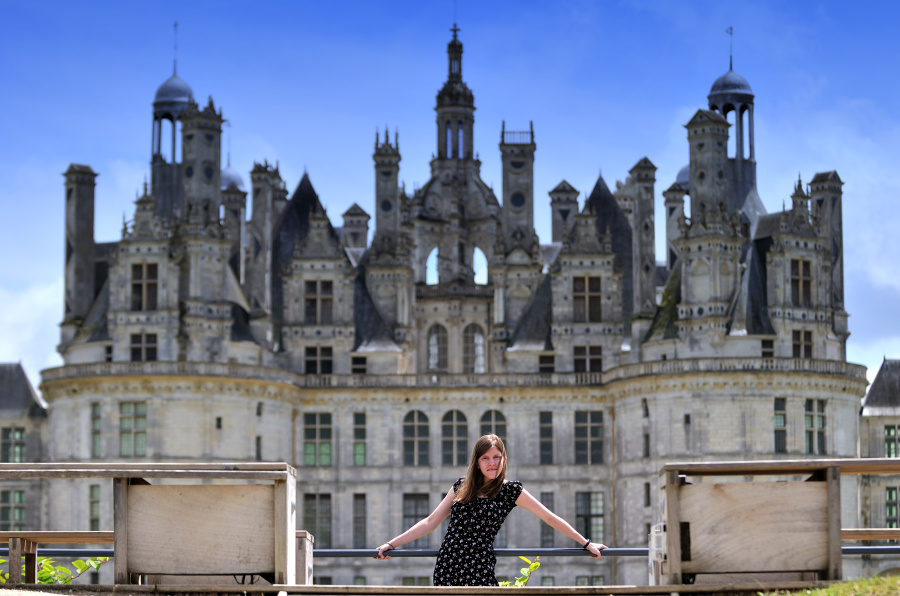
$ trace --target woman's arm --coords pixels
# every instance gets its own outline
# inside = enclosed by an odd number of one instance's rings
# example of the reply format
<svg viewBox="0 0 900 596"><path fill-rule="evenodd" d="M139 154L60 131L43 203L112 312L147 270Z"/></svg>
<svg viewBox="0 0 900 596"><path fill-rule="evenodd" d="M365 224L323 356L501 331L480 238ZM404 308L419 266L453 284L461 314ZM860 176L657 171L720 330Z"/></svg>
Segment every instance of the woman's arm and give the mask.
<svg viewBox="0 0 900 596"><path fill-rule="evenodd" d="M516 501L516 505L521 507L534 514L546 523L558 531L578 542L580 546L584 547L589 538L584 536L580 533L566 521L554 513L550 510L523 488L523 489ZM593 557L601 557L601 550L607 548L605 545L591 541L586 547Z"/></svg>
<svg viewBox="0 0 900 596"><path fill-rule="evenodd" d="M452 488L434 510L425 518L418 522L401 534L378 547L378 555L374 558L379 559L388 559L391 558L384 553L428 534L437 528L442 521L449 515L455 496L455 492Z"/></svg>

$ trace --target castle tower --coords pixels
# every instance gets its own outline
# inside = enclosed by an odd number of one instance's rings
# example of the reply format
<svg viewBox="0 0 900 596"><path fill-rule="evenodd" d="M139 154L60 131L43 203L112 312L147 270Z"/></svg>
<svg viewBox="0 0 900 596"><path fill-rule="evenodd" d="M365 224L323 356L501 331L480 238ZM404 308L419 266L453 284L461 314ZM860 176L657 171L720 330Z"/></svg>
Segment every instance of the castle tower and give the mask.
<svg viewBox="0 0 900 596"><path fill-rule="evenodd" d="M674 183L663 193L666 218L666 253L665 258L666 266L671 272L680 253L677 246L677 240L681 235L681 230L685 219L684 204L684 196L689 193L689 178L690 167L686 166L679 171Z"/></svg>
<svg viewBox="0 0 900 596"><path fill-rule="evenodd" d="M727 120L730 113L734 113L735 154L729 157L727 162L731 177L731 197L735 210L740 211L749 192L756 184L756 171L754 133L754 96L749 84L742 76L733 71L730 59L729 71L714 82L708 96L709 109L717 113ZM748 148L745 155L745 144Z"/></svg>
<svg viewBox="0 0 900 596"><path fill-rule="evenodd" d="M533 171L535 146L532 122L528 131L506 131L504 121L501 132L500 148L502 164L502 215L504 238L508 252L517 245L529 252L535 243L534 226Z"/></svg>
<svg viewBox="0 0 900 596"><path fill-rule="evenodd" d="M575 219L578 213L578 191L564 180L548 193L551 197L552 243L567 243L575 226Z"/></svg>
<svg viewBox="0 0 900 596"><path fill-rule="evenodd" d="M61 342L63 346L73 339L75 332L92 305L96 294L94 260L95 245L94 234L95 181L97 174L87 165L71 164L65 173L66 214L65 241L65 303Z"/></svg>
<svg viewBox="0 0 900 596"><path fill-rule="evenodd" d="M693 223L702 222L708 210L724 208L729 214L738 211L730 200L727 152L728 130L729 125L726 119L716 112L704 110L699 110L686 126L688 131L690 166L689 180L691 203L691 219Z"/></svg>
<svg viewBox="0 0 900 596"><path fill-rule="evenodd" d="M401 218L401 208L399 192L399 164L401 160L397 133L393 145L390 142L387 128L385 128L383 143L379 143L379 138L376 131L375 146L373 157L375 172L375 235L380 238L387 237L396 237L400 230Z"/></svg>
<svg viewBox="0 0 900 596"><path fill-rule="evenodd" d="M194 101L191 87L178 76L177 67L173 69L173 75L158 88L153 104L153 126L151 160L151 188L157 203L157 214L165 220L179 217L181 209L181 181L182 175L181 166L178 159L180 150L178 143L179 138L178 129L182 115Z"/></svg>
<svg viewBox="0 0 900 596"><path fill-rule="evenodd" d="M835 310L844 311L844 276L842 218L842 187L843 183L836 171L815 174L810 184L810 195L813 220L818 222L819 230L826 249L831 255L832 289L830 302Z"/></svg>
<svg viewBox="0 0 900 596"><path fill-rule="evenodd" d="M194 103L182 114L183 160L182 199L185 207L181 216L197 223L202 219L204 224L218 221L221 201L221 135L223 118L220 112L216 111L211 97L207 106L201 110Z"/></svg>
<svg viewBox="0 0 900 596"><path fill-rule="evenodd" d="M437 154L438 159L473 159L474 95L464 82L462 76L462 60L463 46L457 36L459 30L454 23L453 38L448 45L448 78L437 96L437 137L438 141Z"/></svg>
<svg viewBox="0 0 900 596"><path fill-rule="evenodd" d="M655 295L656 281L654 199L655 172L657 168L648 158L644 157L628 172L636 189L632 205L632 260L634 291L633 296L633 316L648 319L652 319L656 309Z"/></svg>
<svg viewBox="0 0 900 596"><path fill-rule="evenodd" d="M246 249L245 245L246 225L246 202L247 194L243 180L239 173L230 166L230 155L226 167L220 174L222 204L224 211L224 224L232 247L229 262L239 282L243 284L245 276L243 255Z"/></svg>

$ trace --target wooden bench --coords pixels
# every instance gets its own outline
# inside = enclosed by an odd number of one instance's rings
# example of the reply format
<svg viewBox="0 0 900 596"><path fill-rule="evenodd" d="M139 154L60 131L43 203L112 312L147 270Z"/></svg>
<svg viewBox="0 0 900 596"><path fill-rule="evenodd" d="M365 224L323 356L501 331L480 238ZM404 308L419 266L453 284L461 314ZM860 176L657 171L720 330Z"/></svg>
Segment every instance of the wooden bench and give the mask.
<svg viewBox="0 0 900 596"><path fill-rule="evenodd" d="M860 459L809 459L803 460L692 462L666 464L659 473L661 504L659 528L665 528L659 554L651 552L651 583L681 584L687 577L699 574L717 574L721 577L743 574L816 574L821 580L840 580L842 576L841 540L900 540L900 529L879 528L841 529L840 496L840 476L846 475L900 474L900 459L884 458ZM708 482L690 483L689 478L728 476L754 477L763 476L792 477L792 481L766 482Z"/></svg>
<svg viewBox="0 0 900 596"><path fill-rule="evenodd" d="M60 543L76 543L78 535L93 543L102 534L114 544L114 564L115 584L129 584L133 576L147 575L160 576L270 575L276 584L295 584L297 555L296 512L296 470L286 463L162 463L130 464L90 463L50 463L0 464L0 479L49 478L111 478L113 483L114 532L107 534L68 532L57 535ZM9 532L10 549L26 556L26 570L38 543L49 543L54 533ZM149 484L148 479L175 480L179 484ZM205 481L202 485L183 483L191 480ZM209 480L237 482L209 484Z"/></svg>
<svg viewBox="0 0 900 596"><path fill-rule="evenodd" d="M37 544L101 544L114 542L114 532L110 531L0 531L0 543L9 543L9 584L14 585L23 583L36 583L37 573ZM24 579L22 566L15 563L22 560L24 556Z"/></svg>

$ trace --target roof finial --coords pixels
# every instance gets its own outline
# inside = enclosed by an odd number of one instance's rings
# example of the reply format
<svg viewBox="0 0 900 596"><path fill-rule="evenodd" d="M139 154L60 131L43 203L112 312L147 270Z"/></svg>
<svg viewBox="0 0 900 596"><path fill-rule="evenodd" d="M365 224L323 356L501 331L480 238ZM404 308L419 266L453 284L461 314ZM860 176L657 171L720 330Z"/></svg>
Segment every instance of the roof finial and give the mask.
<svg viewBox="0 0 900 596"><path fill-rule="evenodd" d="M453 33L453 40L457 40L457 34L460 29L457 26L456 22L454 22L454 24L451 30Z"/></svg>
<svg viewBox="0 0 900 596"><path fill-rule="evenodd" d="M726 32L729 36L730 39L729 44L729 71L733 70L733 27L729 26L726 30Z"/></svg>
<svg viewBox="0 0 900 596"><path fill-rule="evenodd" d="M227 142L227 165L230 169L230 161L231 139L231 126L230 121L226 121L225 123L227 127L227 138L226 136Z"/></svg>
<svg viewBox="0 0 900 596"><path fill-rule="evenodd" d="M177 30L178 26L177 21L174 24L174 37L173 70L173 74L177 75Z"/></svg>

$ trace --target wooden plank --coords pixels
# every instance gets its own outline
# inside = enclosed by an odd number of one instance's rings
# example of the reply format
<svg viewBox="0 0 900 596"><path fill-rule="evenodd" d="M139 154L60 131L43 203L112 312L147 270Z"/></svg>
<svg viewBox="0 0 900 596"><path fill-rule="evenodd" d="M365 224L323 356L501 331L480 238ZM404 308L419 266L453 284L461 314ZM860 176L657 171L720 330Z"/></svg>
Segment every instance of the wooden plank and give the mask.
<svg viewBox="0 0 900 596"><path fill-rule="evenodd" d="M296 578L296 495L296 480L292 479L287 481L277 481L272 489L273 501L273 515L275 580L275 584L296 584Z"/></svg>
<svg viewBox="0 0 900 596"><path fill-rule="evenodd" d="M682 573L724 573L802 571L825 572L828 566L828 545L829 531L827 517L829 493L825 482L738 482L732 483L683 485L680 491L681 521L690 523L691 560L682 563Z"/></svg>
<svg viewBox="0 0 900 596"><path fill-rule="evenodd" d="M15 537L9 540L9 566L8 570L9 574L8 583L11 585L18 585L22 583L22 559L25 541L21 538Z"/></svg>
<svg viewBox="0 0 900 596"><path fill-rule="evenodd" d="M297 545L296 574L296 585L313 585L313 558L314 536L306 530L298 530L296 533Z"/></svg>
<svg viewBox="0 0 900 596"><path fill-rule="evenodd" d="M129 482L127 478L116 478L113 482L114 537L114 584L129 584L128 559L128 494Z"/></svg>
<svg viewBox="0 0 900 596"><path fill-rule="evenodd" d="M845 541L872 540L900 540L900 528L851 528L851 529L841 529L841 539Z"/></svg>
<svg viewBox="0 0 900 596"><path fill-rule="evenodd" d="M283 471L240 471L218 470L123 470L111 469L107 470L79 469L72 468L64 470L13 470L0 472L0 479L49 478L158 478L181 479L219 479L254 480L281 480L287 478L287 473Z"/></svg>
<svg viewBox="0 0 900 596"><path fill-rule="evenodd" d="M274 501L272 485L205 485L201 486L167 485L130 485L128 490L127 541L127 568L130 574L189 575L216 574L249 574L270 573L275 571L274 550L275 532L273 527Z"/></svg>
<svg viewBox="0 0 900 596"><path fill-rule="evenodd" d="M668 584L682 584L682 574L683 570L682 561L681 536L681 510L679 486L680 479L677 471L666 471L663 489L665 493L665 518L666 524L667 568Z"/></svg>
<svg viewBox="0 0 900 596"><path fill-rule="evenodd" d="M101 544L114 542L114 531L0 531L0 543L8 542L12 538L19 537L37 544Z"/></svg>
<svg viewBox="0 0 900 596"><path fill-rule="evenodd" d="M831 580L842 580L841 522L841 515L840 468L834 466L828 468L826 473L827 495L828 554L827 573L822 579Z"/></svg>
<svg viewBox="0 0 900 596"><path fill-rule="evenodd" d="M779 475L808 474L838 466L842 475L877 474L900 474L900 458L848 458L846 459L813 459L791 460L752 461L681 462L667 463L661 471L673 470L689 476L720 475Z"/></svg>

